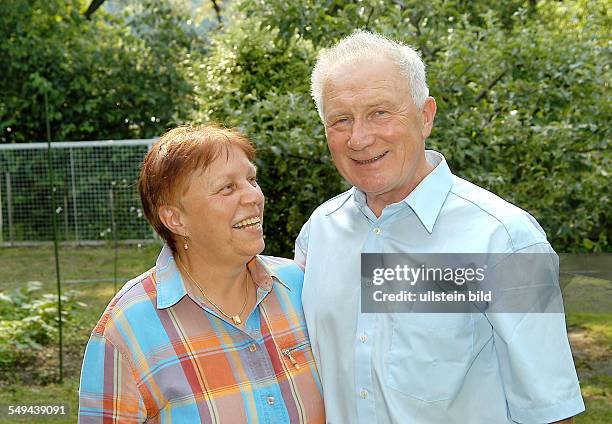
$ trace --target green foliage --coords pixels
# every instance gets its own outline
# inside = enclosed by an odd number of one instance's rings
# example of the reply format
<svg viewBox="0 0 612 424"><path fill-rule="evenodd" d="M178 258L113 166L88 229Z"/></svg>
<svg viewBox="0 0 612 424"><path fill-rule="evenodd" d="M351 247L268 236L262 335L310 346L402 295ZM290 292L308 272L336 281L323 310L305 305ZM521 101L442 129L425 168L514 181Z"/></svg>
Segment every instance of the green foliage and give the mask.
<svg viewBox="0 0 612 424"><path fill-rule="evenodd" d="M150 137L184 120L217 121L243 129L257 144L261 184L267 197L266 232L267 253L291 256L294 236L316 206L347 187L335 169L327 151L324 131L309 95L309 76L318 52L359 28L374 30L412 45L421 51L427 66L430 89L438 104L438 115L428 145L444 153L455 173L485 187L532 213L546 230L555 248L560 251L610 251L609 146L610 133L609 68L611 18L606 0L497 0L453 1L379 0L329 1L241 0L222 2L225 26L198 32L176 1L127 1L123 15L107 15L100 9L89 22L80 16L86 0L17 0L0 4L0 53L5 60L0 88L0 136L3 141L16 142L44 139L42 92L48 90L55 139L84 139ZM42 204L48 188L32 180L33 192ZM91 180L110 181L93 174Z"/></svg>
<svg viewBox="0 0 612 424"><path fill-rule="evenodd" d="M184 24L185 14L168 3L149 0L144 3L144 13L131 15L128 23L125 18L106 15L103 10L98 10L89 22L81 14L88 2L84 0L16 0L0 3L0 53L3 58L2 78L0 82L0 136L3 141L14 142L46 140L45 126L44 91L48 92L52 134L56 140L69 140L149 137L157 135L169 126L185 119L193 107L192 86L189 79L190 55L202 54L204 46L191 28Z"/></svg>
<svg viewBox="0 0 612 424"><path fill-rule="evenodd" d="M213 38L211 54L202 65L201 81L198 85L200 104L197 121L222 121L225 125L240 127L256 144L259 182L266 196L265 227L267 252L290 255L294 238L314 207L344 189L328 154L322 126L310 98L307 77L314 63L315 53L312 43L296 36L283 40L279 39L277 30L272 31L248 20L231 26L217 38Z"/></svg>
<svg viewBox="0 0 612 424"><path fill-rule="evenodd" d="M232 23L212 38L213 48L203 62L197 94L200 106L196 115L199 120L217 120L243 129L257 143L264 192L267 198L266 229L268 252L291 256L293 240L300 226L319 203L339 192L344 186L326 152L324 132L309 96L309 77L317 52L358 28L372 29L412 45L422 52L428 71L430 89L439 104L435 127L428 145L444 153L456 173L496 193L532 213L541 222L557 251L610 251L610 214L607 178L611 168L608 149L610 104L606 88L610 82L609 39L603 35L611 23L604 1L489 1L451 2L436 0L430 2L365 0L349 2L344 1L238 1Z"/></svg>
<svg viewBox="0 0 612 424"><path fill-rule="evenodd" d="M429 73L433 94L439 101L439 112L431 144L445 153L456 172L530 211L545 228L554 246L560 251L609 250L610 208L606 181L610 167L608 148L610 129L605 117L610 115L610 108L606 93L600 89L610 80L609 67L604 59L610 52L600 32L602 27L590 24L574 31L559 30L565 26L550 16L555 10L552 4L543 3L540 8L542 16L536 20L525 14L517 13L515 26L509 33L498 29L496 16L489 12L486 25L478 30L464 21L443 38L449 47L443 61L433 61ZM595 21L599 17L593 11L592 17Z"/></svg>
<svg viewBox="0 0 612 424"><path fill-rule="evenodd" d="M12 143L46 140L44 94L47 90L52 136L54 140L85 140L153 137L186 119L194 108L192 58L205 53L206 42L187 21L187 12L178 7L177 2L141 1L138 8L126 7L122 15L110 16L100 8L89 22L82 15L89 0L15 0L0 3L0 54L3 58L0 82L0 141ZM67 149L54 149L56 201L63 206L63 196L71 200L69 209L73 211L72 196L78 199L79 239L97 239L111 225L107 193L115 185L117 219L132 217L134 225L117 228L121 238L140 238L151 233L135 211L140 205L133 186L144 151L138 149L90 149L74 151L76 161L92 153L91 163L97 160L100 165L77 170L76 186L71 189L70 160ZM50 240L50 188L47 179L47 160L45 150L41 154L23 155L0 152L0 173L10 172L15 182L26 190L19 191L14 187L13 208L24 224L16 223L13 228L17 240ZM103 201L91 201L91 193L97 190L104 192ZM67 230L59 235L72 239L77 236L67 231L73 228L71 215ZM129 184L114 180L128 172ZM5 213L5 241L8 236Z"/></svg>
<svg viewBox="0 0 612 424"><path fill-rule="evenodd" d="M20 368L27 368L35 364L43 347L49 345L56 339L58 329L57 296L52 294L39 294L43 283L37 282L30 282L27 286L15 289L9 293L0 292L0 376L4 377L11 374ZM65 323L69 322L73 316L76 308L87 306L74 300L74 293L68 292L62 296L62 318Z"/></svg>

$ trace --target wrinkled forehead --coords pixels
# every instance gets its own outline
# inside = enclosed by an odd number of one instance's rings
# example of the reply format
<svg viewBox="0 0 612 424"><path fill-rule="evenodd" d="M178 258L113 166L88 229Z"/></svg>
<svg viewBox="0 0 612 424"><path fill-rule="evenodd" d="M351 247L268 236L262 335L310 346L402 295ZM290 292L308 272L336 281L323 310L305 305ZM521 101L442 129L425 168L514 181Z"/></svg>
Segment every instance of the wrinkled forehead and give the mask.
<svg viewBox="0 0 612 424"><path fill-rule="evenodd" d="M390 69L396 66L392 59L383 54L367 55L360 55L356 54L337 60L339 61L333 63L328 69L325 76L325 81L329 81L330 79L334 79L349 73L353 73L358 70L370 68L376 65L383 63Z"/></svg>
<svg viewBox="0 0 612 424"><path fill-rule="evenodd" d="M330 70L323 86L322 98L324 111L326 105L341 98L347 101L355 101L362 102L370 97L394 97L399 93L405 91L408 87L405 79L396 63L385 57L376 57L370 60L361 58L342 63Z"/></svg>
<svg viewBox="0 0 612 424"><path fill-rule="evenodd" d="M191 185L197 180L199 185L203 182L211 182L219 177L222 172L231 172L232 168L229 164L230 159L237 156L243 158L246 166L254 168L254 165L248 155L240 146L227 143L216 143L213 145L203 146L199 146L191 152L190 157L186 160L182 160L182 168L172 181L167 182L167 188L166 201L171 204L180 204L180 200L188 191Z"/></svg>
<svg viewBox="0 0 612 424"><path fill-rule="evenodd" d="M256 166L240 146L227 144L220 144L206 162L201 159L186 177L184 190L187 189L193 180L203 177L208 181L212 181L227 176L233 176L245 173L256 172Z"/></svg>

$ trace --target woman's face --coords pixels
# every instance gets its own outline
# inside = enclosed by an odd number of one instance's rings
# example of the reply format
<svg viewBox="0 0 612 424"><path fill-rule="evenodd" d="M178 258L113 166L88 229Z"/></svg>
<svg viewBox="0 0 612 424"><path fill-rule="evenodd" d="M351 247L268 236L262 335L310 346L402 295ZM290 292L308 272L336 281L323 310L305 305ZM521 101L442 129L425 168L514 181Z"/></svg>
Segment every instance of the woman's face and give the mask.
<svg viewBox="0 0 612 424"><path fill-rule="evenodd" d="M227 156L224 151L208 167L204 172L194 173L188 181L188 188L180 201L184 227L189 238L189 249L216 260L224 262L240 259L247 261L264 250L263 225L264 196L256 180L256 168L248 159L246 155L239 147L230 146ZM183 248L179 239L178 248Z"/></svg>

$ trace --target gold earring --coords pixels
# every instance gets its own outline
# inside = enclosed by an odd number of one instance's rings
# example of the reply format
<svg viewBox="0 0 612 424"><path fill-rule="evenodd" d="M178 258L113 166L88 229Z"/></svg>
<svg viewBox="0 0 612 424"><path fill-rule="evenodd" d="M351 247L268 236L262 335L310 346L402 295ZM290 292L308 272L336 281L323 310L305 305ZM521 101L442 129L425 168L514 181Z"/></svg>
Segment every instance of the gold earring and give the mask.
<svg viewBox="0 0 612 424"><path fill-rule="evenodd" d="M187 235L185 235L184 238L184 250L188 250L189 247L187 242L188 240Z"/></svg>

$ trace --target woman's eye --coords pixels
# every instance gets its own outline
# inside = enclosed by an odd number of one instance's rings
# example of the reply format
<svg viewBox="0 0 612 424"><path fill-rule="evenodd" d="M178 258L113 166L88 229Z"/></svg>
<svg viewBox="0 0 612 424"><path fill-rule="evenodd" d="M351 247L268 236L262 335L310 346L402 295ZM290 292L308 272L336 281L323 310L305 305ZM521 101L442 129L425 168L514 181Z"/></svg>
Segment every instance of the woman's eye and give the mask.
<svg viewBox="0 0 612 424"><path fill-rule="evenodd" d="M252 186L256 187L258 183L257 181L257 177L254 176L249 178L249 182L250 182Z"/></svg>
<svg viewBox="0 0 612 424"><path fill-rule="evenodd" d="M232 192L234 188L234 184L233 183L225 185L221 188L220 192L224 194L228 194Z"/></svg>

